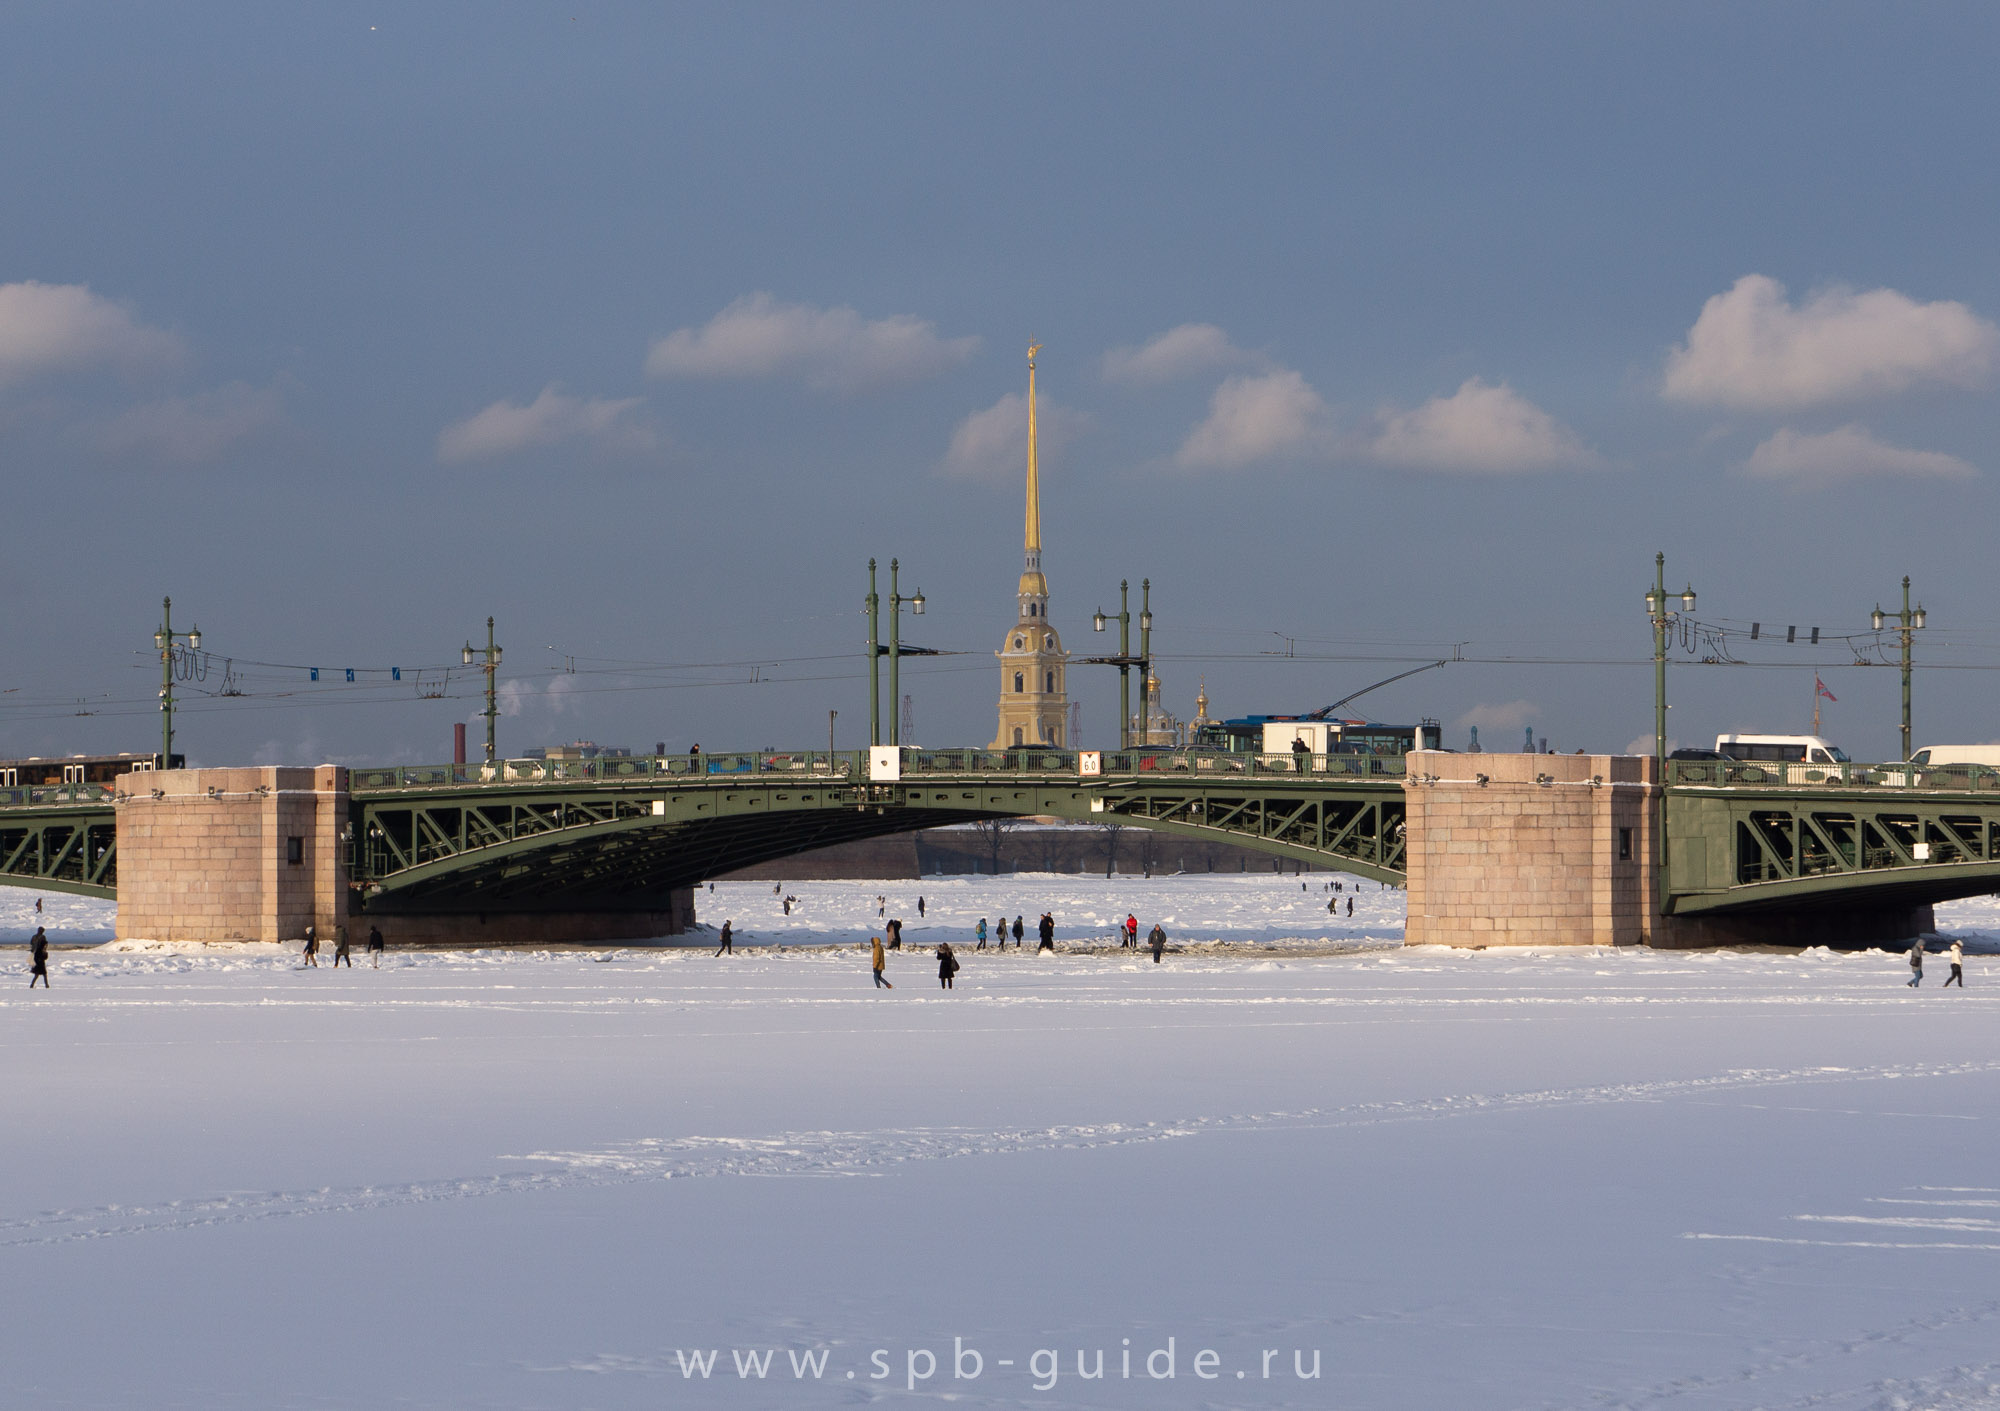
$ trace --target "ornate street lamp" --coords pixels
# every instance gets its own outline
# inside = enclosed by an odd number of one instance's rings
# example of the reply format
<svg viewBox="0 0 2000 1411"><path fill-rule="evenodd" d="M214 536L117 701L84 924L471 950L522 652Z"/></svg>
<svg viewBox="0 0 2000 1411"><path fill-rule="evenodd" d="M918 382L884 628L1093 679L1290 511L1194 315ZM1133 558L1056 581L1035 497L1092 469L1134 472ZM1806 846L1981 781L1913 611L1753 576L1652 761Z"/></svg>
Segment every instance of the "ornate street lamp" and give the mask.
<svg viewBox="0 0 2000 1411"><path fill-rule="evenodd" d="M174 725L173 658L177 642L184 642L190 651L200 651L201 637L198 625L185 634L175 633L171 627L171 598L166 596L163 600L163 622L153 637L162 663L162 685L159 693L162 715L162 751L157 767L163 770L172 768Z"/></svg>

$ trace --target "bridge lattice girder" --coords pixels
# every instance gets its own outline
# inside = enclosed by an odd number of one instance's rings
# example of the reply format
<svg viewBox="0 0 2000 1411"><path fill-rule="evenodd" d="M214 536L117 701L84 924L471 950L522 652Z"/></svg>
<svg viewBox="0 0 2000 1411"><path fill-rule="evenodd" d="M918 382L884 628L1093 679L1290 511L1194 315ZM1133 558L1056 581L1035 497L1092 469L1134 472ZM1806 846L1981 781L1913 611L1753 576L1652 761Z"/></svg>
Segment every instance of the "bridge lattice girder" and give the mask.
<svg viewBox="0 0 2000 1411"><path fill-rule="evenodd" d="M1937 902L2000 891L2000 798L1990 791L1857 788L1832 780L1823 788L1792 785L1669 788L1667 804L1669 910L1674 914Z"/></svg>
<svg viewBox="0 0 2000 1411"><path fill-rule="evenodd" d="M364 885L364 903L385 911L551 910L664 907L669 891L728 871L846 841L986 819L1040 816L1226 840L1277 855L1392 881L1401 881L1403 793L1396 779L1260 781L1257 787L1204 787L1177 780L975 777L931 777L888 784L723 778L644 787L622 781L518 784L496 782L452 788L376 789L355 792L355 878Z"/></svg>
<svg viewBox="0 0 2000 1411"><path fill-rule="evenodd" d="M107 800L40 802L0 809L0 883L110 899L116 895L116 815Z"/></svg>

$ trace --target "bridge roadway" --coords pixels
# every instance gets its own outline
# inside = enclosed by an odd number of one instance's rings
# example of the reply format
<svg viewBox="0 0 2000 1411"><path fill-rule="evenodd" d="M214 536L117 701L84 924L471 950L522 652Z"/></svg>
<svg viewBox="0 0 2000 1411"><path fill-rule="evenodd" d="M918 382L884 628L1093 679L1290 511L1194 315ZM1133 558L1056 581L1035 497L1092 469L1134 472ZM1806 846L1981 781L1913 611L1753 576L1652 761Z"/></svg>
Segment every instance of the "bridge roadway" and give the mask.
<svg viewBox="0 0 2000 1411"><path fill-rule="evenodd" d="M737 868L844 841L949 824L1041 815L1078 823L1116 823L1215 839L1395 883L1404 880L1404 760L1358 756L1234 756L1195 751L1103 752L1093 774L1074 751L905 750L891 767L872 769L869 752L781 752L352 769L344 864L362 913L646 909L670 891ZM1846 765L1831 768L1677 761L1668 763L1666 914L1690 916L1945 900L2000 890L2000 770L1972 766ZM117 794L96 785L0 789L0 883L115 898L117 883Z"/></svg>

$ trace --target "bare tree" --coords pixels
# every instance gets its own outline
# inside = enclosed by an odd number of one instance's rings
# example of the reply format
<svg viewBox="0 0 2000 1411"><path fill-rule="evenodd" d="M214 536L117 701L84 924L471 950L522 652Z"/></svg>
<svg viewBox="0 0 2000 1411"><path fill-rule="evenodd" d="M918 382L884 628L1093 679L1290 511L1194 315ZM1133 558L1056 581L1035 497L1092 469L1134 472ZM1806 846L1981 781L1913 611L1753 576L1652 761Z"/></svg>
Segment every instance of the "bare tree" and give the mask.
<svg viewBox="0 0 2000 1411"><path fill-rule="evenodd" d="M1102 846L1104 847L1107 861L1106 879L1113 877L1116 867L1119 835L1125 830L1126 825L1113 822L1107 822L1100 825L1103 835Z"/></svg>
<svg viewBox="0 0 2000 1411"><path fill-rule="evenodd" d="M1150 828L1137 829L1139 841L1139 859L1144 877L1150 878L1159 858L1160 836Z"/></svg>
<svg viewBox="0 0 2000 1411"><path fill-rule="evenodd" d="M974 825L977 837L988 854L990 872L997 876L1001 852L1006 834L1011 830L1016 820L1009 818L994 818L980 821Z"/></svg>

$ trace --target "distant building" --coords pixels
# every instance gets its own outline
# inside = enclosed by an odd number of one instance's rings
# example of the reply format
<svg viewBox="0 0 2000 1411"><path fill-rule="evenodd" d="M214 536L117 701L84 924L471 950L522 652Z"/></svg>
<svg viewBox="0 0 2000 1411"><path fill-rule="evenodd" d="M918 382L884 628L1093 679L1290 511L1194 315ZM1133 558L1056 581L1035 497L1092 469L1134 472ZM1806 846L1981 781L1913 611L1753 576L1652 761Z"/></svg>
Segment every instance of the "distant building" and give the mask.
<svg viewBox="0 0 2000 1411"><path fill-rule="evenodd" d="M1066 652L1048 617L1048 588L1041 566L1035 372L1036 345L1029 348L1028 440L1023 572L1017 590L1017 620L999 651L1002 683L998 711L998 727L992 749L1042 745L1062 747L1067 739Z"/></svg>
<svg viewBox="0 0 2000 1411"><path fill-rule="evenodd" d="M1190 737L1190 726L1167 712L1162 700L1162 689L1157 673L1150 672L1145 679L1141 712L1135 715L1130 723L1130 739L1135 746L1153 746L1176 747L1185 745ZM1206 700L1205 691L1198 697L1198 712L1205 716Z"/></svg>
<svg viewBox="0 0 2000 1411"><path fill-rule="evenodd" d="M597 758L630 758L632 753L629 748L601 746L589 741L577 741L563 745L530 748L521 757L530 759L575 760Z"/></svg>

